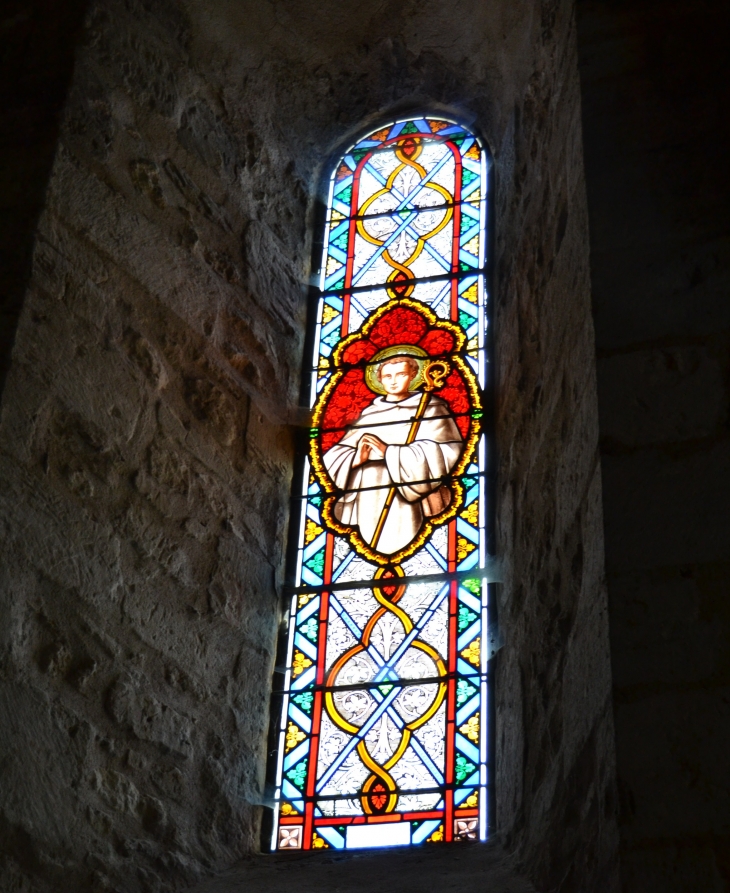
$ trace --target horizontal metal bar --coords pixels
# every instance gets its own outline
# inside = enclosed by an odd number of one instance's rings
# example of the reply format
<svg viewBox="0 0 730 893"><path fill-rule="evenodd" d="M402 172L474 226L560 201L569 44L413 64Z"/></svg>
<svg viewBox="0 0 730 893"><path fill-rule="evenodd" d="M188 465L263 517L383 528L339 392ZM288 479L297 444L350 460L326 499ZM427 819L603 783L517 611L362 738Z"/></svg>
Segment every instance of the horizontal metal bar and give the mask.
<svg viewBox="0 0 730 893"><path fill-rule="evenodd" d="M338 498L349 493L376 490L390 489L390 484L386 485L374 485L367 487L350 488L348 489L336 488L330 491L321 490L317 493L297 494L292 494L291 500L297 500L306 499L314 497L319 498ZM411 487L416 485L441 483L445 485L455 481L460 481L464 478L471 478L475 479L481 476L486 476L486 472L479 471L477 472L464 472L459 475L455 475L447 474L437 478L426 478L413 481L409 481L395 486L404 486Z"/></svg>
<svg viewBox="0 0 730 893"><path fill-rule="evenodd" d="M392 793L400 797L427 794L439 794L449 790L456 790L466 788L476 788L485 787L477 783L469 784L453 782L436 787L419 789L395 789ZM273 797L269 798L272 803L301 801L306 802L313 802L361 799L361 791L349 793L341 793L330 795L320 795L308 796L304 794L300 797ZM349 819L357 817L352 815L346 816L323 816L321 818L332 819L335 824L338 819ZM416 812L420 810L407 809L402 811L409 812ZM430 807L427 811L434 811L438 807ZM453 807L458 809L463 807Z"/></svg>
<svg viewBox="0 0 730 893"><path fill-rule="evenodd" d="M486 275L487 267L481 267L470 270L448 273L425 277L416 277L409 279L399 280L399 287L424 283L454 280L458 281L472 276L477 277ZM339 296L347 294L354 294L362 292L375 291L392 287L390 283L384 282L358 286L351 286L346 289L317 289L320 295L326 298L328 295Z"/></svg>
<svg viewBox="0 0 730 893"><path fill-rule="evenodd" d="M383 212L372 214L359 214L346 216L342 216L340 220L334 222L330 219L329 223L333 226L339 226L345 222L363 220L361 221L389 217L396 217L401 215L414 213L418 214L451 209L465 205L470 206L476 206L487 203L487 196L471 201L467 199L456 202L448 202L432 206L402 208L398 210ZM474 225L479 226L478 221Z"/></svg>
<svg viewBox="0 0 730 893"><path fill-rule="evenodd" d="M372 588L380 588L391 585L408 585L413 583L430 582L447 582L471 579L478 580L484 580L488 583L497 583L502 582L501 563L495 558L487 560L486 567L463 571L416 575L398 577L350 581L325 584L317 586L296 586L285 585L282 590L288 594L303 594Z"/></svg>
<svg viewBox="0 0 730 893"><path fill-rule="evenodd" d="M343 431L357 430L359 428L392 427L406 424L415 420L415 415L410 415L396 421L373 423L367 422L362 425L357 424L357 420L340 426L330 428L313 426L311 427L312 439L321 434ZM455 420L461 418L473 418L477 420L481 419L484 415L483 410L475 410L470 412L458 413L449 412L442 414L425 417L424 421L430 421L434 419L450 419ZM464 441L446 441L449 442L458 443ZM392 445L399 446L404 444L393 444Z"/></svg>
<svg viewBox="0 0 730 893"><path fill-rule="evenodd" d="M325 693L342 691L361 690L368 691L378 689L384 685L403 688L421 684L434 684L445 683L452 679L473 679L480 680L486 678L488 674L476 671L470 674L446 673L440 676L426 677L418 679L400 679L392 681L385 681L378 683L357 683L335 686L313 685L303 689L273 690L274 695L299 694L306 692L320 692ZM287 668L275 667L275 672L282 674L286 672Z"/></svg>
<svg viewBox="0 0 730 893"><path fill-rule="evenodd" d="M376 366L381 364L384 360L365 360L338 366L329 358L325 357L321 357L317 365L311 366L308 371L321 371L325 366L334 370L346 368L348 370L361 368L365 369L370 366ZM472 358L480 352L486 352L486 347L477 347L479 346L460 350L455 349L444 353L433 354L422 358L424 360L448 360L453 357ZM476 318L474 324L479 323Z"/></svg>

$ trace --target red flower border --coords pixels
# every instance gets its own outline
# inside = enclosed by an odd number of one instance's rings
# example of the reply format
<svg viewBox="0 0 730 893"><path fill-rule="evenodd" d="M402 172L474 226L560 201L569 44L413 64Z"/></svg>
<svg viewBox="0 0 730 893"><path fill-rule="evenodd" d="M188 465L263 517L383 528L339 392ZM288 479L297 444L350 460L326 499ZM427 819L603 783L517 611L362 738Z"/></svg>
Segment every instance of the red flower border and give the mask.
<svg viewBox="0 0 730 893"><path fill-rule="evenodd" d="M464 449L451 475L455 477L462 474L473 455L480 427L476 416L482 407L478 384L474 373L458 352L463 349L466 339L464 332L454 323L438 318L428 306L412 299L403 298L391 301L376 310L357 331L341 341L334 352L332 360L335 370L319 397L314 409L310 457L315 476L327 494L322 504L322 517L327 527L338 533L348 535L354 548L363 556L382 565L398 563L419 549L435 528L456 515L463 502L463 486L456 479L452 485L454 497L446 511L426 520L418 536L404 549L393 555L385 555L373 549L363 541L356 527L344 526L334 517L333 510L337 497L336 488L323 463L323 454L342 438L348 425L355 421L375 397L364 379L368 362L382 349L396 345L412 345L423 349L431 358L447 359L452 369L438 395L449 405L464 440Z"/></svg>

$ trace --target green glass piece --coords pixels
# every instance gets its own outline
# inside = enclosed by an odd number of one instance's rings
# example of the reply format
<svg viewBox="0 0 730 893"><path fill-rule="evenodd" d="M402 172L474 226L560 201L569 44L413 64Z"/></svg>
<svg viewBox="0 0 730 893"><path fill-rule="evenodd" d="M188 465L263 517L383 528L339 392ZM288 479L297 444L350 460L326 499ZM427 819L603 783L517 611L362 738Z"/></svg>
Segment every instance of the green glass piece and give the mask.
<svg viewBox="0 0 730 893"><path fill-rule="evenodd" d="M481 584L479 580L475 579L466 579L462 581L462 586L475 595L480 595L481 588Z"/></svg>
<svg viewBox="0 0 730 893"><path fill-rule="evenodd" d="M305 635L310 641L315 642L318 634L318 622L314 617L310 617L305 624L299 627L299 631ZM321 572L317 571L317 572L321 577Z"/></svg>
<svg viewBox="0 0 730 893"><path fill-rule="evenodd" d="M344 283L345 279L344 275L334 283L331 287L332 291L344 288Z"/></svg>
<svg viewBox="0 0 730 893"><path fill-rule="evenodd" d="M464 261L460 262L459 267L461 271L469 271L473 269L476 264L476 258L474 263L465 263Z"/></svg>
<svg viewBox="0 0 730 893"><path fill-rule="evenodd" d="M401 132L401 135L404 134L419 133L418 129L413 122L407 122Z"/></svg>
<svg viewBox="0 0 730 893"><path fill-rule="evenodd" d="M333 239L332 244L341 249L346 250L348 243L349 237L349 233L346 231L334 240Z"/></svg>
<svg viewBox="0 0 730 893"><path fill-rule="evenodd" d="M457 682L457 706L461 706L474 695L478 689L466 680L462 679Z"/></svg>
<svg viewBox="0 0 730 893"><path fill-rule="evenodd" d="M322 576L324 565L324 560L325 550L323 548L318 551L305 562L306 566L320 577Z"/></svg>
<svg viewBox="0 0 730 893"><path fill-rule="evenodd" d="M358 162L371 150L363 148L353 150L352 155L356 162Z"/></svg>
<svg viewBox="0 0 730 893"><path fill-rule="evenodd" d="M459 310L459 324L464 330L468 330L471 325L473 325L476 320L473 316L469 314L462 310Z"/></svg>
<svg viewBox="0 0 730 893"><path fill-rule="evenodd" d="M378 689L385 697L393 688L393 684L379 684Z"/></svg>
<svg viewBox="0 0 730 893"><path fill-rule="evenodd" d="M456 768L455 766L457 782L461 782L475 771L476 767L470 760L463 756L459 755L456 760Z"/></svg>
<svg viewBox="0 0 730 893"><path fill-rule="evenodd" d="M337 199L346 204L348 204L351 202L352 194L352 185L350 184L344 189L336 195Z"/></svg>
<svg viewBox="0 0 730 893"><path fill-rule="evenodd" d="M458 630L461 632L472 624L478 617L474 612L464 605L460 605L458 613Z"/></svg>
<svg viewBox="0 0 730 893"><path fill-rule="evenodd" d="M337 344L340 339L340 331L338 328L334 328L330 333L321 339L329 346L333 347Z"/></svg>
<svg viewBox="0 0 730 893"><path fill-rule="evenodd" d="M477 174L471 171L466 168L463 168L462 175L462 181L463 185L467 185L474 181L478 176Z"/></svg>
<svg viewBox="0 0 730 893"><path fill-rule="evenodd" d="M287 777L299 790L303 790L306 776L307 768L306 761L303 760L294 767L286 772ZM457 776L458 774L458 767L457 769Z"/></svg>
<svg viewBox="0 0 730 893"><path fill-rule="evenodd" d="M292 697L292 701L297 704L300 709L307 714L311 714L313 702L313 694L310 692L303 692Z"/></svg>
<svg viewBox="0 0 730 893"><path fill-rule="evenodd" d="M473 228L477 221L470 217L462 214L460 228L460 233L462 234L466 231Z"/></svg>

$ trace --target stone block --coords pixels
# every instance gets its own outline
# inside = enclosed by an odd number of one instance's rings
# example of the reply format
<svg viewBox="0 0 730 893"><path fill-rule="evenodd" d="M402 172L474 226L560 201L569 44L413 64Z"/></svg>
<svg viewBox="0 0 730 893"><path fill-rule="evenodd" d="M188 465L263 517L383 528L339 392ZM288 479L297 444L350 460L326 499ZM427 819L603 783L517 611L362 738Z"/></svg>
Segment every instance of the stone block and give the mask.
<svg viewBox="0 0 730 893"><path fill-rule="evenodd" d="M730 830L730 761L726 759L728 735L730 731L730 687L726 685L695 685L681 690L660 686L616 699L617 752L620 792L625 804L622 814L621 835L626 846L648 839L683 839L714 834L727 835Z"/></svg>
<svg viewBox="0 0 730 893"><path fill-rule="evenodd" d="M601 437L617 447L634 447L708 437L719 431L726 421L728 400L723 369L727 361L723 354L705 345L655 348L601 357L597 363L600 407Z"/></svg>
<svg viewBox="0 0 730 893"><path fill-rule="evenodd" d="M609 574L661 566L724 561L730 552L730 521L727 510L730 492L727 470L730 459L730 440L725 438L682 449L644 449L629 455L602 455L605 515L606 559Z"/></svg>
<svg viewBox="0 0 730 893"><path fill-rule="evenodd" d="M700 890L704 893L724 893L727 889L727 854L730 850L730 838L684 841L650 840L622 851L622 877L626 889L639 891L663 888L678 893L695 893Z"/></svg>
<svg viewBox="0 0 730 893"><path fill-rule="evenodd" d="M730 615L725 594L730 574L727 564L663 567L648 571L613 575L609 580L613 678L618 696L623 699L633 691L647 691L657 686L675 686L678 691L685 685L709 684L724 679L730 682Z"/></svg>

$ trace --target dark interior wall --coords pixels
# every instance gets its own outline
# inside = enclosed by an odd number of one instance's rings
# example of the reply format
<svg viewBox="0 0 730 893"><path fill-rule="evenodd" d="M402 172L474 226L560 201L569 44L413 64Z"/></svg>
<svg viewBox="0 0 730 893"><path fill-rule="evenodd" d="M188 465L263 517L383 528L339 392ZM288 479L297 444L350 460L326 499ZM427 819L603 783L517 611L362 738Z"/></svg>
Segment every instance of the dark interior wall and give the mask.
<svg viewBox="0 0 730 893"><path fill-rule="evenodd" d="M605 2L578 0L578 14L586 172L590 214L592 283L598 357L599 405L618 764L621 795L622 875L626 891L722 891L730 889L730 436L728 424L730 365L730 6L724 2Z"/></svg>
<svg viewBox="0 0 730 893"><path fill-rule="evenodd" d="M541 890L616 890L613 741L605 602L594 363L574 25L571 2L468 2L455 9L441 2L343 6L341 1L290 4L99 0L89 13L41 219L0 420L2 539L0 622L1 887L41 893L58 890L153 891L184 885L256 849L292 449L309 267L311 210L324 159L350 135L391 109L442 108L460 115L485 137L495 156L495 262L499 551L506 566L499 607L506 646L497 657L497 827Z"/></svg>
<svg viewBox="0 0 730 893"><path fill-rule="evenodd" d="M73 65L74 52L88 0L5 0L0 13L0 199L0 393L8 370L13 340L30 272L33 238L57 144L59 124Z"/></svg>

